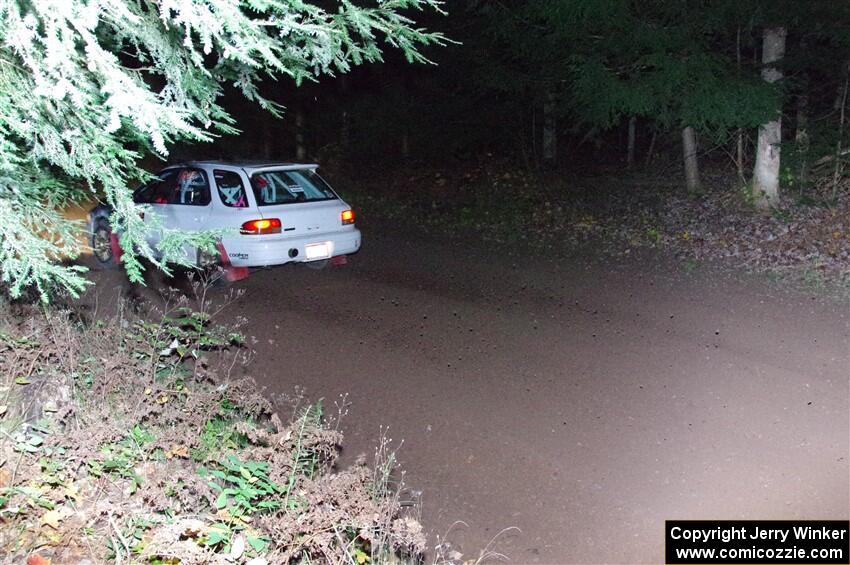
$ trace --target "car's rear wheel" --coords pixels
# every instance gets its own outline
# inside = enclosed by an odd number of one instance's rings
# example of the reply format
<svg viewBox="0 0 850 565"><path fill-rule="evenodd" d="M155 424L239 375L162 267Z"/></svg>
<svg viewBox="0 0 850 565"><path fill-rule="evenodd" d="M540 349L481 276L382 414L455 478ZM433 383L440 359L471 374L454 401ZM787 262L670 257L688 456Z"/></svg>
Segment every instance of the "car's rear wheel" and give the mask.
<svg viewBox="0 0 850 565"><path fill-rule="evenodd" d="M227 285L226 268L222 263L220 253L207 251L198 248L197 251L195 268L200 278L199 279L203 284L217 287L218 286Z"/></svg>
<svg viewBox="0 0 850 565"><path fill-rule="evenodd" d="M220 265L220 257L218 253L208 251L198 248L197 251L197 255L196 264L197 268L203 271L208 271L214 269Z"/></svg>
<svg viewBox="0 0 850 565"><path fill-rule="evenodd" d="M92 234L91 243L92 251L95 258L102 267L107 268L115 266L111 227L107 220L99 220L95 226Z"/></svg>

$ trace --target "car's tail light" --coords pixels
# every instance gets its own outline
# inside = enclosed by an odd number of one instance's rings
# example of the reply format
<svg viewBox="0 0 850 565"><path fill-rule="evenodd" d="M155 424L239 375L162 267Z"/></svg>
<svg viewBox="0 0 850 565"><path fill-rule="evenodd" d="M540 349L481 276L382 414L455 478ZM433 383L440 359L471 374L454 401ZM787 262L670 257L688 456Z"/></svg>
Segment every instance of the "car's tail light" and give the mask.
<svg viewBox="0 0 850 565"><path fill-rule="evenodd" d="M256 235L281 233L281 221L276 218L272 218L268 219L258 219L248 221L242 224L240 232L247 235Z"/></svg>
<svg viewBox="0 0 850 565"><path fill-rule="evenodd" d="M355 215L353 209L348 209L341 212L341 221L342 225L354 224L355 220Z"/></svg>

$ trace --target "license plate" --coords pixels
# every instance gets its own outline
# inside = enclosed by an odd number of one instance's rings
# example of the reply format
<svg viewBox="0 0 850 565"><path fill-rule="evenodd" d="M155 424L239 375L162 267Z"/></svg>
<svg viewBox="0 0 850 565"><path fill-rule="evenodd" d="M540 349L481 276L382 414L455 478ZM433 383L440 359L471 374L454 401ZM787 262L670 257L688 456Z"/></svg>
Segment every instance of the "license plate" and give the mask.
<svg viewBox="0 0 850 565"><path fill-rule="evenodd" d="M305 246L305 253L307 260L316 260L330 258L330 247L329 243L325 242L323 243L310 244Z"/></svg>

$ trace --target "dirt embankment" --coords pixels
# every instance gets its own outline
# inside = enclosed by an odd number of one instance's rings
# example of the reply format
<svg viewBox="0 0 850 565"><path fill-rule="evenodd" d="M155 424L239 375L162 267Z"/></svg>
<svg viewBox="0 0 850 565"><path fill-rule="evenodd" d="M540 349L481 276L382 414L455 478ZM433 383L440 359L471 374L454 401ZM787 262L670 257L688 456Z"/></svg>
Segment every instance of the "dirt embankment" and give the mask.
<svg viewBox="0 0 850 565"><path fill-rule="evenodd" d="M0 562L45 565L52 563L224 563L257 565L323 560L327 562L414 561L426 548L419 521L401 508L401 491L391 474L394 465L387 450L379 450L371 468L364 459L336 469L343 438L333 414L326 414L322 403L305 403L303 397L264 396L250 377L231 378L232 370L247 360L238 327L218 325L212 316L221 303L178 301L148 305L144 318L121 309L114 315L83 309L41 311L34 307L0 307Z"/></svg>

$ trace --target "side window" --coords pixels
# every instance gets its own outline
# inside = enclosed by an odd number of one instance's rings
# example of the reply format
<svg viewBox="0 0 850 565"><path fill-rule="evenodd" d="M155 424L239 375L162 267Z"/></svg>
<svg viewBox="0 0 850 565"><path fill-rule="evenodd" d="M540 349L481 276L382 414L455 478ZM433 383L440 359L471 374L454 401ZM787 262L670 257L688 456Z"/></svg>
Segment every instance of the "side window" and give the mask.
<svg viewBox="0 0 850 565"><path fill-rule="evenodd" d="M135 191L133 195L133 199L134 203L139 204L147 204L151 202L151 198L152 188L153 182L139 188Z"/></svg>
<svg viewBox="0 0 850 565"><path fill-rule="evenodd" d="M248 206L247 198L241 177L238 173L232 171L214 170L215 183L221 200L224 205L230 207L243 208Z"/></svg>
<svg viewBox="0 0 850 565"><path fill-rule="evenodd" d="M164 204L168 203L175 187L175 181L177 176L175 170L168 170L161 173L157 179L140 188L134 193L133 197L134 203L147 204Z"/></svg>
<svg viewBox="0 0 850 565"><path fill-rule="evenodd" d="M180 170L176 177L176 182L167 203L179 205L204 206L210 203L210 189L205 172L199 169L185 168Z"/></svg>

